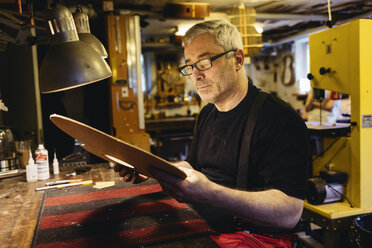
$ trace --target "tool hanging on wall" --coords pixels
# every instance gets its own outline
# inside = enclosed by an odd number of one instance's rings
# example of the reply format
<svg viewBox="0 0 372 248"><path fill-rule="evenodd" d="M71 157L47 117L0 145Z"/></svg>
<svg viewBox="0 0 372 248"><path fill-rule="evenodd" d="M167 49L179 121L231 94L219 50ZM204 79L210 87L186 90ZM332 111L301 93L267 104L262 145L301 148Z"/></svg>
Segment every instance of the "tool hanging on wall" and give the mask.
<svg viewBox="0 0 372 248"><path fill-rule="evenodd" d="M294 72L293 63L293 56L291 55L285 55L283 58L283 68L281 78L282 83L286 86L290 86L294 84L295 82Z"/></svg>
<svg viewBox="0 0 372 248"><path fill-rule="evenodd" d="M274 63L274 70L273 79L274 83L277 83L278 69L279 65L276 63Z"/></svg>

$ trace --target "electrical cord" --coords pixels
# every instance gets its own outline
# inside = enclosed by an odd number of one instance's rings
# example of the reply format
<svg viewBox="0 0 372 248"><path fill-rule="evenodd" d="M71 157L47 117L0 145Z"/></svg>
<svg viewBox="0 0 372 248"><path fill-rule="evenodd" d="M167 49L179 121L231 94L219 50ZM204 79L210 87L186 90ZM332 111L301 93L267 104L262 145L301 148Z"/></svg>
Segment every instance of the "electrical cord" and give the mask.
<svg viewBox="0 0 372 248"><path fill-rule="evenodd" d="M343 138L343 135L346 135L349 131L347 130L346 132L341 135L330 144L327 148L322 151L316 156L314 157L312 161L314 162L317 159L330 149L342 136ZM350 132L351 132L353 127L356 126L356 123L351 123L350 128Z"/></svg>
<svg viewBox="0 0 372 248"><path fill-rule="evenodd" d="M314 161L320 157L324 155L323 154L331 148L342 136L339 137L332 142L327 148L322 151L316 156L314 157L312 161Z"/></svg>
<svg viewBox="0 0 372 248"><path fill-rule="evenodd" d="M331 8L330 4L330 0L328 0L327 6L328 8L327 7L328 12L328 16L329 22L332 22Z"/></svg>
<svg viewBox="0 0 372 248"><path fill-rule="evenodd" d="M328 18L327 25L330 29L332 27L334 23L333 23L332 19L331 8L331 1L329 0L327 2Z"/></svg>
<svg viewBox="0 0 372 248"><path fill-rule="evenodd" d="M351 202L346 196L346 195L343 194L337 190L332 186L329 184L326 185L333 190L335 192L340 195L343 199L347 200L351 208L355 208L354 207Z"/></svg>

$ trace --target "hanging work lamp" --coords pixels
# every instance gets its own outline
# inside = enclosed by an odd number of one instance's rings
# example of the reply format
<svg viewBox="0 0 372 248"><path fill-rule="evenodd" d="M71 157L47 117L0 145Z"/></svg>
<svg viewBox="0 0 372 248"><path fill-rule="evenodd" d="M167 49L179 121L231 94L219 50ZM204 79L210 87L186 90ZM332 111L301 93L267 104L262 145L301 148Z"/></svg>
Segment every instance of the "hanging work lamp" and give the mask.
<svg viewBox="0 0 372 248"><path fill-rule="evenodd" d="M80 41L72 15L68 8L63 6L58 6L48 11L45 18L50 34L50 47L42 62L40 72L40 87L41 93L51 93L74 88L108 78L112 75L110 67L98 52L84 42Z"/></svg>
<svg viewBox="0 0 372 248"><path fill-rule="evenodd" d="M74 20L76 28L79 38L79 40L85 43L86 43L99 53L102 57L103 58L107 58L108 56L107 52L105 48L101 42L92 34L90 32L89 18L88 15L83 12L82 13L82 9L78 7L76 11L73 15Z"/></svg>

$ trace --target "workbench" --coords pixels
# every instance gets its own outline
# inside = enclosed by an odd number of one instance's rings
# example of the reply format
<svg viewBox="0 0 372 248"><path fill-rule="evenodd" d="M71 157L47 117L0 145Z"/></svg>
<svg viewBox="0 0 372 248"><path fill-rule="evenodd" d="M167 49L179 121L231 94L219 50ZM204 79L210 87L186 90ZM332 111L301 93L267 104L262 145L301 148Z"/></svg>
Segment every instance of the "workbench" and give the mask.
<svg viewBox="0 0 372 248"><path fill-rule="evenodd" d="M302 216L302 220L310 222L315 224L321 227L322 237L322 242L324 247L329 248L337 248L350 247L351 244L353 223L356 217L360 215L372 212L372 208L363 208L351 207L347 201L339 202L317 205L313 205L307 202L305 204Z"/></svg>
<svg viewBox="0 0 372 248"><path fill-rule="evenodd" d="M120 177L107 163L91 165L92 170L72 177L66 177L63 171L57 176L51 175L50 179L42 181L30 182L26 182L25 175L15 177L0 179L0 204L1 208L0 215L1 225L0 232L1 248L16 247L30 247L32 243L35 229L36 228L40 209L44 195L44 191L35 191L35 188L44 186L45 182L72 178L86 180L93 180L93 182L104 181L121 181ZM203 236L187 239L149 246L148 247L198 247L218 247L209 236Z"/></svg>

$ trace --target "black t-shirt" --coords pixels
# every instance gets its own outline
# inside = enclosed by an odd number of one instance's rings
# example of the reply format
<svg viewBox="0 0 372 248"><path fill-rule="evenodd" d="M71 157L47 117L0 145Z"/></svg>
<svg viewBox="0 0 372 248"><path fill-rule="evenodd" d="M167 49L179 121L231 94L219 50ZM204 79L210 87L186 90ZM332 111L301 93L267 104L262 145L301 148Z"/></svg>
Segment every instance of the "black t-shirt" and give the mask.
<svg viewBox="0 0 372 248"><path fill-rule="evenodd" d="M260 108L255 127L252 136L251 148L249 152L249 170L248 180L249 186L248 190L278 189L290 196L301 199L305 199L306 181L309 169L309 146L306 125L298 114L291 106L280 99L270 94ZM247 96L233 109L227 112L220 112L211 104L206 105L200 112L198 119L194 137L187 160L195 169L200 171L208 177L213 182L236 189L239 156L248 156L248 154L240 154L243 133L251 106L258 91L256 87L250 83Z"/></svg>

